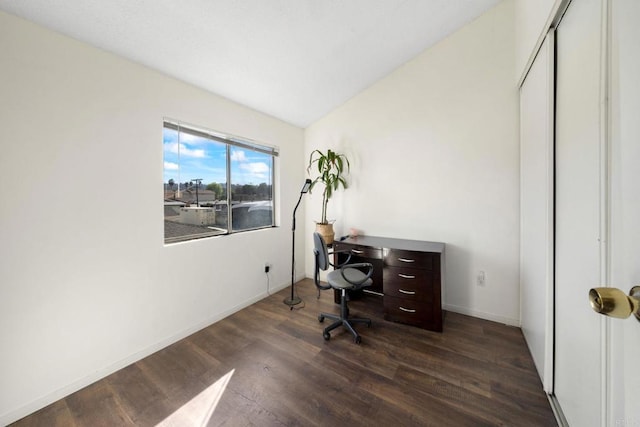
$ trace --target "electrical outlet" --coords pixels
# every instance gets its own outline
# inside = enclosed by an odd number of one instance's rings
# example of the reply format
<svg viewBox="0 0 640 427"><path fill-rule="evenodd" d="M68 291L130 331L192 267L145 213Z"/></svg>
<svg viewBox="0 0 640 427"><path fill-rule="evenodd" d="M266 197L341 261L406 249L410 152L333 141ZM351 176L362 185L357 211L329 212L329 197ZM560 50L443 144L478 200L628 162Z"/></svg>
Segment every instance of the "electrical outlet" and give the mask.
<svg viewBox="0 0 640 427"><path fill-rule="evenodd" d="M480 270L477 276L477 285L480 286L485 286L485 272Z"/></svg>
<svg viewBox="0 0 640 427"><path fill-rule="evenodd" d="M264 267L264 271L265 273L269 273L270 269L270 267L271 267L269 263L267 263L269 262L265 263Z"/></svg>

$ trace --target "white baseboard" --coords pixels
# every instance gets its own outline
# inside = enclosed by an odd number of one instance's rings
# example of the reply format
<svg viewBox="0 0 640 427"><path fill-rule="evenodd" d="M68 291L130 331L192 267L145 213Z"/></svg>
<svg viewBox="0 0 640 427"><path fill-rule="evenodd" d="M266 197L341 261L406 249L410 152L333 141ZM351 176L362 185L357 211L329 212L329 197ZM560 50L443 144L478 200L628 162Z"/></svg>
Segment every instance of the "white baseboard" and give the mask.
<svg viewBox="0 0 640 427"><path fill-rule="evenodd" d="M268 296L267 290L239 304L212 316L199 323L162 340L146 348L95 372L54 391L46 394L15 410L0 415L0 426L5 426L39 410L101 379L166 347L180 340L225 318L234 313L255 303ZM291 285L287 283L270 288L270 294L275 293Z"/></svg>
<svg viewBox="0 0 640 427"><path fill-rule="evenodd" d="M483 312L467 308L448 304L444 304L442 309L449 311L471 316L508 325L511 326L520 327L520 319L516 319Z"/></svg>

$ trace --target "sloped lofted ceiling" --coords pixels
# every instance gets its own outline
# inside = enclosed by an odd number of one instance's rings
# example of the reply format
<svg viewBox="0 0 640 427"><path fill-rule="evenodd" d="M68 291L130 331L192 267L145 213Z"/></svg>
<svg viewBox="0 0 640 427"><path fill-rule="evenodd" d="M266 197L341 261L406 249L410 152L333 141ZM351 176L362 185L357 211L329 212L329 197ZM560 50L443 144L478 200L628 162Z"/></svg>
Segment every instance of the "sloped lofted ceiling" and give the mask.
<svg viewBox="0 0 640 427"><path fill-rule="evenodd" d="M306 127L418 54L496 5L501 0L0 0L0 9L147 66L300 127Z"/></svg>

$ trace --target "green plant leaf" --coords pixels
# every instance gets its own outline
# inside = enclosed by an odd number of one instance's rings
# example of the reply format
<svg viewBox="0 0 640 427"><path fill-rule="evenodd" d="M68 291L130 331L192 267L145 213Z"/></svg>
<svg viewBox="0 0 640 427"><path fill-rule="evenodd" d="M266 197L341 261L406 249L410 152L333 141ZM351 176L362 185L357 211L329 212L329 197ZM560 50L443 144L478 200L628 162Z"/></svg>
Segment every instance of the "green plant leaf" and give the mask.
<svg viewBox="0 0 640 427"><path fill-rule="evenodd" d="M325 154L318 149L311 151L307 168L307 173L310 173L315 164L318 174L312 181L309 192L315 188L316 184L320 183L324 184L322 206L322 222L326 224L327 205L329 200L340 187L347 188L347 183L343 176L346 163L346 170L349 171L350 165L348 158L343 154L339 154L328 148Z"/></svg>

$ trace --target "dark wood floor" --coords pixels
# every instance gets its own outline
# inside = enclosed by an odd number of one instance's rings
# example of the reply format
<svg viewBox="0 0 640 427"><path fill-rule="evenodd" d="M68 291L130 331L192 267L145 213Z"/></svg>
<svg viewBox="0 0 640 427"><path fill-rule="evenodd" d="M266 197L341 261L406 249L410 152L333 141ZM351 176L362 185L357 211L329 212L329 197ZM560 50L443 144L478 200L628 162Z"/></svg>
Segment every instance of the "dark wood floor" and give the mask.
<svg viewBox="0 0 640 427"><path fill-rule="evenodd" d="M331 292L323 292L319 301L312 281L304 280L296 287L305 304L292 311L281 302L290 290L279 292L221 321L17 422L15 426L154 426L158 424L176 426L434 426L555 426L556 422L535 370L520 329L453 313L446 313L443 334L383 321L379 297L367 296L350 302L351 314L372 317L373 326L358 325L363 343L356 345L346 330L339 328L328 342L322 338L322 325L316 319L319 311L338 312Z"/></svg>

